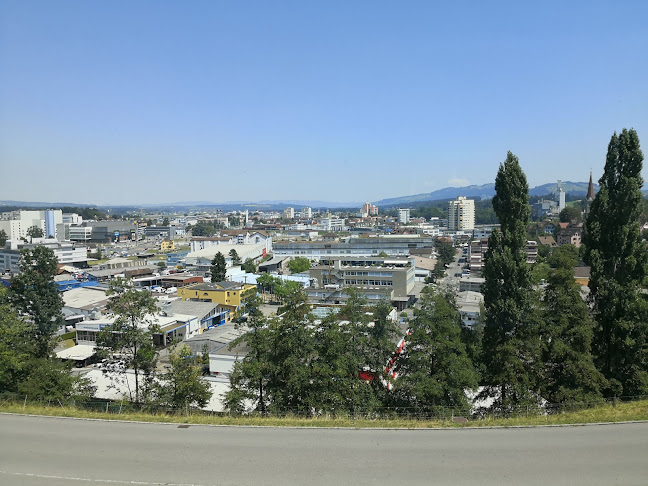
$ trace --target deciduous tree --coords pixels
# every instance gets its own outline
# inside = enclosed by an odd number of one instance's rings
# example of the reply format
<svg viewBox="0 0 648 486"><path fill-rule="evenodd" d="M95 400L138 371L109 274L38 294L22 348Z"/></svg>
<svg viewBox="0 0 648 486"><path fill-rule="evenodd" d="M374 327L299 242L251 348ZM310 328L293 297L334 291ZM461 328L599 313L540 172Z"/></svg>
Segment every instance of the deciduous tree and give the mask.
<svg viewBox="0 0 648 486"><path fill-rule="evenodd" d="M560 222L564 222L569 223L573 221L579 222L582 221L582 217L583 215L581 210L573 206L566 206L559 214Z"/></svg>
<svg viewBox="0 0 648 486"><path fill-rule="evenodd" d="M311 264L309 259L304 257L295 257L288 262L288 266L292 274L293 273L301 273L306 271L311 268Z"/></svg>
<svg viewBox="0 0 648 486"><path fill-rule="evenodd" d="M52 249L42 246L37 246L32 249L27 248L20 251L20 273L13 278L7 299L19 313L27 317L34 325L34 339L37 357L48 357L53 349L54 342L53 335L58 328L63 325L63 318L62 311L64 302L53 280L58 268L58 261Z"/></svg>
<svg viewBox="0 0 648 486"><path fill-rule="evenodd" d="M108 309L114 313L115 319L111 325L105 327L97 336L97 353L108 360L108 367L123 377L128 369L134 370L135 389L129 391L130 400L139 404L146 400L153 388L158 353L153 341L153 334L161 332L154 319L157 309L156 302L149 291L145 290L141 291L135 288L131 279L117 278L110 281Z"/></svg>
<svg viewBox="0 0 648 486"><path fill-rule="evenodd" d="M95 391L86 378L70 373L70 366L50 356L40 356L41 350L34 338L36 327L32 322L28 322L21 318L16 311L8 301L6 291L0 288L0 393L17 393L32 400L64 400L72 398L88 398Z"/></svg>
<svg viewBox="0 0 648 486"><path fill-rule="evenodd" d="M26 233L29 238L30 236L30 242L32 242L34 237L35 238L44 238L44 234L43 229L37 226L32 226L28 228Z"/></svg>
<svg viewBox="0 0 648 486"><path fill-rule="evenodd" d="M170 368L159 376L158 399L162 405L179 410L187 409L189 407L204 407L210 400L212 393L208 382L201 378L203 365L201 356L193 354L188 346L184 345L170 355Z"/></svg>
<svg viewBox="0 0 648 486"><path fill-rule="evenodd" d="M253 259L249 258L248 257L244 263L243 263L241 267L245 272L250 273L255 273L257 269L257 267Z"/></svg>

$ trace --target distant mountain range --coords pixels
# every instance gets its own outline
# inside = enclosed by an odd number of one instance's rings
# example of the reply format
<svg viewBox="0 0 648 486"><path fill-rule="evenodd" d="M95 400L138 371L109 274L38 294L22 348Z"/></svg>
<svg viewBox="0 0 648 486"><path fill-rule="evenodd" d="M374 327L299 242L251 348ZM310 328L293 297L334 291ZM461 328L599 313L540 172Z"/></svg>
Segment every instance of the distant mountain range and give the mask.
<svg viewBox="0 0 648 486"><path fill-rule="evenodd" d="M495 195L495 183L489 183L481 185L473 185L462 187L448 187L428 193L385 199L376 202L375 204L380 207L387 207L404 206L410 204L417 204L436 201L455 199L459 196L465 196L470 198L489 199ZM571 196L577 197L586 195L589 183L587 182L577 182L565 181L561 183L563 191ZM550 183L530 188L529 192L531 196L538 196L552 194L556 192L557 188L557 183ZM594 184L594 189L596 193L599 188L597 184Z"/></svg>
<svg viewBox="0 0 648 486"><path fill-rule="evenodd" d="M362 202L330 202L318 200L275 200L247 201L231 201L220 203L205 201L187 201L162 204L124 205L105 205L99 206L87 204L71 203L28 202L5 200L0 202L0 211L5 206L11 206L41 208L72 207L127 208L145 208L158 209L171 208L175 209L202 208L220 208L227 211L236 210L255 209L278 210L291 206L298 208L306 206L316 208L360 208ZM494 183L479 185L473 185L462 187L448 187L427 193L383 199L373 203L380 207L392 207L414 205L429 202L453 199L459 196L465 196L470 198L489 199L495 195L495 187ZM574 197L585 197L589 182L579 182L563 181L561 186L567 194ZM531 196L538 196L552 194L557 190L557 183L549 183L531 188L529 192ZM595 193L599 188L598 184L594 184ZM648 193L645 189L644 194Z"/></svg>

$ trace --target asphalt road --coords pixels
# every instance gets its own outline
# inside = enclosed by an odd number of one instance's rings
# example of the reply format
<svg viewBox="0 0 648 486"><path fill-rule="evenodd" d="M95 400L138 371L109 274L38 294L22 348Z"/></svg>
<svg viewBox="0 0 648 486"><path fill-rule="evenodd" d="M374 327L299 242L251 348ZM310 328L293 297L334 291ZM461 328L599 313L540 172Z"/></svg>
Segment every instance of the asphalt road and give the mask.
<svg viewBox="0 0 648 486"><path fill-rule="evenodd" d="M122 423L5 415L0 415L0 485L108 485L112 484L221 485L287 485L462 484L471 485L532 484L648 485L648 424L628 424L576 427L517 429L385 430L245 428L194 426L181 429L176 425Z"/></svg>

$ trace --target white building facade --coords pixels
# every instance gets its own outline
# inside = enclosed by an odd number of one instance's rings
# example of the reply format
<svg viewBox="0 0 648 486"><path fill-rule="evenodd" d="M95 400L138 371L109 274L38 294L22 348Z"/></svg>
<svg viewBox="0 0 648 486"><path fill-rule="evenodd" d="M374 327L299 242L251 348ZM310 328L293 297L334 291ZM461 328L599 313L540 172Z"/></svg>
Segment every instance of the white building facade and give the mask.
<svg viewBox="0 0 648 486"><path fill-rule="evenodd" d="M0 230L4 230L10 240L19 240L23 238L28 239L27 231L30 227L35 226L41 229L45 237L49 237L58 238L63 236L57 234L57 226L63 223L62 211L60 210L22 210L0 213Z"/></svg>
<svg viewBox="0 0 648 486"><path fill-rule="evenodd" d="M448 230L473 230L475 225L475 211L474 200L470 200L463 196L459 196L455 201L450 201L448 205Z"/></svg>
<svg viewBox="0 0 648 486"><path fill-rule="evenodd" d="M399 207L398 212L399 223L404 224L406 224L410 222L411 214L411 210L408 208L400 208Z"/></svg>

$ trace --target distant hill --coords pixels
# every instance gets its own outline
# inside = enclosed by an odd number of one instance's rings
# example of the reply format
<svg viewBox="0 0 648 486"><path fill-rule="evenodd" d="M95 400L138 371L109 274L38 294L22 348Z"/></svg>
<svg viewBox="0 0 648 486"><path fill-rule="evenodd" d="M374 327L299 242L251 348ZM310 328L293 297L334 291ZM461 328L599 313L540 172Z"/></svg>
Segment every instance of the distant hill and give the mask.
<svg viewBox="0 0 648 486"><path fill-rule="evenodd" d="M564 192L571 196L578 197L586 197L589 182L578 182L564 181L560 183ZM557 189L557 183L549 183L531 188L529 192L531 196L539 196L549 194L553 194ZM594 183L593 185L595 194L599 189L598 184Z"/></svg>
<svg viewBox="0 0 648 486"><path fill-rule="evenodd" d="M495 195L495 183L480 185L473 185L462 187L448 187L428 193L384 199L374 203L380 207L384 207L405 206L409 204L454 199L459 196L465 196L470 198L489 199ZM565 181L561 183L563 189L567 194L577 197L586 195L589 182L577 182ZM534 187L529 190L530 196L538 196L552 194L557 190L557 183L550 183ZM598 193L599 186L594 183L594 190Z"/></svg>
<svg viewBox="0 0 648 486"><path fill-rule="evenodd" d="M29 202L9 200L0 200L0 208L3 206L15 206L27 208L29 207L38 208L46 208L69 207L95 207L95 205L91 204L70 203L60 202L53 203L51 202Z"/></svg>
<svg viewBox="0 0 648 486"><path fill-rule="evenodd" d="M473 185L462 187L448 187L427 193L384 199L374 203L379 207L403 205L422 202L443 200L450 199L454 199L458 196L464 196L474 198L478 197L484 199L492 198L495 193L494 187L494 183L480 185Z"/></svg>

